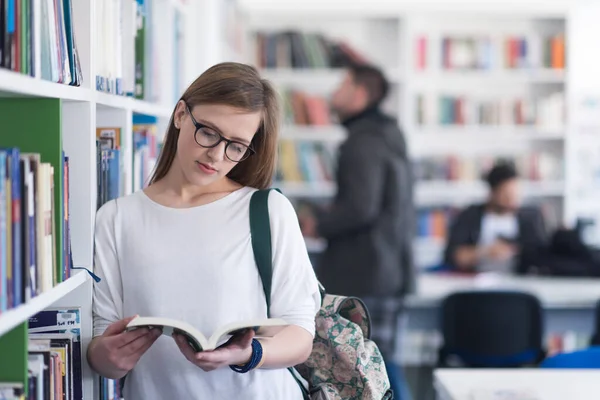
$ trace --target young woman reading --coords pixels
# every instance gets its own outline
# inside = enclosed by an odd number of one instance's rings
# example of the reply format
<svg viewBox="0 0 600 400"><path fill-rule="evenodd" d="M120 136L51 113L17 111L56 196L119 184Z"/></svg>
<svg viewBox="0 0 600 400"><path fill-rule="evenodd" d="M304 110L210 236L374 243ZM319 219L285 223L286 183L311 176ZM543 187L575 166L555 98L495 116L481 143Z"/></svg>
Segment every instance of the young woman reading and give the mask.
<svg viewBox="0 0 600 400"><path fill-rule="evenodd" d="M155 172L147 188L106 203L96 213L95 272L102 280L95 286L93 307L95 336L88 349L88 359L93 369L103 376L115 379L126 376L124 391L126 400L151 399L238 399L285 400L302 399L301 390L286 368L304 362L310 354L315 330L314 321L320 302L318 284L309 259L294 209L284 196L274 190L268 195L273 253L271 317L281 318L290 324L271 338L257 340L251 330L235 336L225 345L212 351L196 352L179 336L169 337L156 330L140 329L131 331L124 329L135 315L170 318L188 322L207 336L226 323L266 317L266 301L252 249L249 221L249 202L253 193L270 185L274 169L280 113L276 95L271 85L260 77L253 67L235 63L223 63L208 69L185 92L174 110ZM244 368L252 360L252 369Z"/></svg>

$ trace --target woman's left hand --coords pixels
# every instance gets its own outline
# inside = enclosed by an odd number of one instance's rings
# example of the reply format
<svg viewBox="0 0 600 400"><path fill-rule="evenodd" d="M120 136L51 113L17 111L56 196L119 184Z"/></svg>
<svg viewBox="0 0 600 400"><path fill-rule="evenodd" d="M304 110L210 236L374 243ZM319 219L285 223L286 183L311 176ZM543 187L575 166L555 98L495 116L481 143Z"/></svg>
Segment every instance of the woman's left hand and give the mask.
<svg viewBox="0 0 600 400"><path fill-rule="evenodd" d="M244 365L249 361L252 355L252 340L254 337L254 331L249 329L243 333L235 335L226 343L214 350L199 352L195 352L194 350L181 335L173 335L175 341L187 360L191 362L205 371L211 371L222 367L226 367L232 365Z"/></svg>

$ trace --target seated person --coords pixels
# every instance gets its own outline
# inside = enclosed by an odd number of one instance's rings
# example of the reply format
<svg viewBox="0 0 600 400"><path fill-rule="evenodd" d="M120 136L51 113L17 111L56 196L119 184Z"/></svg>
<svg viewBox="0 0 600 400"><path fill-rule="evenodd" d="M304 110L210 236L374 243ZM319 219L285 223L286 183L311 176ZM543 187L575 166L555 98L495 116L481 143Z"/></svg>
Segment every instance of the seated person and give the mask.
<svg viewBox="0 0 600 400"><path fill-rule="evenodd" d="M444 262L454 270L469 272L487 272L492 271L504 273L526 273L534 264L546 245L547 236L543 217L539 209L520 206L518 175L511 165L500 164L491 169L486 178L490 191L487 201L482 204L471 205L460 213L452 223L444 256Z"/></svg>

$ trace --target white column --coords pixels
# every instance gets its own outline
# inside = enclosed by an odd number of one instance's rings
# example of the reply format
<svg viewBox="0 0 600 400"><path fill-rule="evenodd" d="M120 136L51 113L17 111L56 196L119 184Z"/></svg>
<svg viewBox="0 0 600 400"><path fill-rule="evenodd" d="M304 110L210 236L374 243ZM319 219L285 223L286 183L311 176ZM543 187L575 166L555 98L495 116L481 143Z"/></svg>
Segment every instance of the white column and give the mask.
<svg viewBox="0 0 600 400"><path fill-rule="evenodd" d="M566 177L565 222L571 226L580 217L593 219L600 228L600 73L600 53L596 50L598 37L600 37L600 2L592 0L573 0L567 23L567 38L568 42L567 53L567 83L568 125L566 137L566 153L565 157Z"/></svg>

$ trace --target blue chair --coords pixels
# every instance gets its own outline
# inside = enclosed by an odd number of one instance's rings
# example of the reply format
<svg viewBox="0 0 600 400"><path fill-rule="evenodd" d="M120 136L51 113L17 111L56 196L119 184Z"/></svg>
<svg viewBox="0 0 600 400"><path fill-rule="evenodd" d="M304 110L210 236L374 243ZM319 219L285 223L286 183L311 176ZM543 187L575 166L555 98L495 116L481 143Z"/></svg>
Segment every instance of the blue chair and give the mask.
<svg viewBox="0 0 600 400"><path fill-rule="evenodd" d="M566 369L570 368L577 369L600 369L600 346L593 346L588 348L568 353L561 353L547 358L540 364L540 368L549 368Z"/></svg>
<svg viewBox="0 0 600 400"><path fill-rule="evenodd" d="M538 299L532 294L514 291L465 291L451 294L444 299L441 306L441 331L443 338L443 345L439 352L438 367L460 366L470 368L506 368L536 365L546 357L543 345L543 323L542 308Z"/></svg>
<svg viewBox="0 0 600 400"><path fill-rule="evenodd" d="M600 300L596 303L595 312L595 326L593 334L591 338L590 339L590 346L600 346Z"/></svg>

